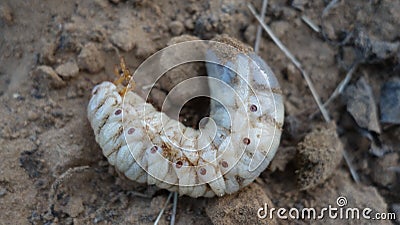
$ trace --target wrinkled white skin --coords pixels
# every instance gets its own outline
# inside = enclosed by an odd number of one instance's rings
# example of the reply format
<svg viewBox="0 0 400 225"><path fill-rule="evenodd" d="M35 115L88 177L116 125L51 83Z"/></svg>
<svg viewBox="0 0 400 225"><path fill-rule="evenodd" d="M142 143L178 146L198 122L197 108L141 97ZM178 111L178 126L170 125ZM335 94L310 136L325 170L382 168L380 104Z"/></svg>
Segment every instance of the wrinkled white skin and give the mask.
<svg viewBox="0 0 400 225"><path fill-rule="evenodd" d="M279 144L284 111L279 85L275 77L263 60L253 53L248 56L259 65L250 64L248 57L241 53L232 61L224 63L243 76L243 80L239 78L237 74L226 68L211 63L207 63L208 76L222 80L228 84L226 88L220 88L213 82L209 81L211 99L217 99L220 103L211 100L210 121L200 130L195 130L171 119L163 113L159 112L150 104L134 92L128 92L123 99L119 94L115 85L109 82L104 82L96 86L93 90L91 99L88 106L88 117L95 134L96 140L102 149L109 162L130 179L142 183L154 184L160 188L176 191L181 195L187 195L193 197L210 197L233 193L252 182L268 165L274 156ZM219 62L218 57L210 50L206 58ZM229 87L233 89L238 95L227 95ZM249 109L252 104L256 105L257 111L253 112ZM250 142L247 146L244 142L244 138L248 138ZM131 128L135 128L134 132L128 133ZM187 151L198 148L202 150L196 151ZM216 124L216 134L213 133ZM122 110L118 115L117 110ZM153 146L157 146L156 152ZM177 162L183 166L177 166Z"/></svg>

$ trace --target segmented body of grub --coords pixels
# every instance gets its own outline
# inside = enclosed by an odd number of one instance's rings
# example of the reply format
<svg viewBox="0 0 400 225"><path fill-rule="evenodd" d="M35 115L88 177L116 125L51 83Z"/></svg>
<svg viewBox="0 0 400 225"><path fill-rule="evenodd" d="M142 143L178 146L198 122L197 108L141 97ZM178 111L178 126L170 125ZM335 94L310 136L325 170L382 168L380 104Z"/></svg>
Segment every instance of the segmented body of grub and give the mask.
<svg viewBox="0 0 400 225"><path fill-rule="evenodd" d="M210 117L198 130L188 127L158 111L135 92L120 87L121 79L115 83L105 81L94 87L87 111L89 120L94 131L97 142L110 163L130 179L141 183L154 184L158 187L193 197L210 197L233 193L252 182L268 165L274 156L279 144L283 122L283 106L281 90L274 74L262 59L238 41L225 37L212 44L205 52L205 56L211 102ZM124 63L121 64L124 80L131 77ZM222 42L224 47L215 47Z"/></svg>

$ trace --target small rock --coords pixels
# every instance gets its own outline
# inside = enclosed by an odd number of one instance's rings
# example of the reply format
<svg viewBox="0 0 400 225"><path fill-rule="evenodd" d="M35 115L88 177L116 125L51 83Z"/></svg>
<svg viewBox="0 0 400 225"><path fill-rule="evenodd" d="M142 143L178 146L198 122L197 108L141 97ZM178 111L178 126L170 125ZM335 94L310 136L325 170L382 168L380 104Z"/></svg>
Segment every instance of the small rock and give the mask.
<svg viewBox="0 0 400 225"><path fill-rule="evenodd" d="M375 158L372 162L372 179L377 183L384 187L387 187L391 185L397 184L397 182L396 171L390 169L390 168L394 168L399 166L398 159L399 161L399 156L398 154L394 152L395 153L391 153L384 155L385 156L379 158Z"/></svg>
<svg viewBox="0 0 400 225"><path fill-rule="evenodd" d="M80 69L89 71L91 73L96 73L105 67L104 66L105 62L104 57L101 51L99 51L94 43L87 43L83 48L78 56L78 65Z"/></svg>
<svg viewBox="0 0 400 225"><path fill-rule="evenodd" d="M308 2L304 0L292 0L291 5L292 7L301 11L305 10L304 9L304 5Z"/></svg>
<svg viewBox="0 0 400 225"><path fill-rule="evenodd" d="M28 111L28 112L27 116L29 121L33 121L37 120L40 116L39 114L33 111Z"/></svg>
<svg viewBox="0 0 400 225"><path fill-rule="evenodd" d="M331 21L325 21L324 24L325 33L328 39L329 38L331 40L337 40L338 38L338 34L337 36L336 31L334 27L334 26Z"/></svg>
<svg viewBox="0 0 400 225"><path fill-rule="evenodd" d="M43 44L40 55L39 59L40 63L48 65L50 65L54 64L56 60L55 55L56 47L57 49L56 43L52 42L47 43Z"/></svg>
<svg viewBox="0 0 400 225"><path fill-rule="evenodd" d="M109 4L107 0L94 0L93 2L102 9L104 9L110 6L109 5Z"/></svg>
<svg viewBox="0 0 400 225"><path fill-rule="evenodd" d="M383 60L387 59L391 57L394 57L399 53L400 49L400 42L392 42L394 43L382 41L371 41L372 47L372 49L371 49L374 56L378 58L378 60Z"/></svg>
<svg viewBox="0 0 400 225"><path fill-rule="evenodd" d="M111 35L110 39L112 43L122 50L127 52L133 49L136 45L136 43L134 37L134 30L131 28L122 28L120 29Z"/></svg>
<svg viewBox="0 0 400 225"><path fill-rule="evenodd" d="M349 85L345 90L345 94L344 96L347 102L347 110L352 116L360 127L379 133L381 132L378 117L377 107L375 101L372 91L372 89L365 78L361 77L356 84Z"/></svg>
<svg viewBox="0 0 400 225"><path fill-rule="evenodd" d="M140 24L133 24L132 21L136 20L130 15L125 15L127 16L122 16L118 24L117 29L118 30L114 31L110 38L110 41L119 48L127 52L138 46L144 41L148 41L151 39L146 37L146 33L143 32L142 27Z"/></svg>
<svg viewBox="0 0 400 225"><path fill-rule="evenodd" d="M256 36L257 27L253 25L248 25L244 33L244 37L247 43L253 44L255 42Z"/></svg>
<svg viewBox="0 0 400 225"><path fill-rule="evenodd" d="M152 54L156 51L156 47L151 36L148 32L146 32L142 26L138 26L134 28L133 34L133 39L136 40L136 50L135 55L140 58L146 58Z"/></svg>
<svg viewBox="0 0 400 225"><path fill-rule="evenodd" d="M395 78L388 80L390 81L385 82L381 89L380 104L380 108L381 122L388 123L396 124L400 124L400 78L396 77Z"/></svg>
<svg viewBox="0 0 400 225"><path fill-rule="evenodd" d="M296 157L298 160L299 168L296 172L299 186L301 190L312 188L322 183L334 173L343 157L343 146L337 134L335 123L331 122L331 123L319 125L313 130L305 136L304 140L298 144L297 148L298 152Z"/></svg>
<svg viewBox="0 0 400 225"><path fill-rule="evenodd" d="M12 25L14 18L13 20L13 15L11 10L9 6L4 4L2 5L0 5L0 21L4 21L5 23L10 25L11 23Z"/></svg>
<svg viewBox="0 0 400 225"><path fill-rule="evenodd" d="M44 66L38 66L33 72L34 79L38 80L41 84L41 81L48 82L49 82L49 85L53 88L60 88L65 86L66 85L65 81L63 81L51 67L42 65Z"/></svg>
<svg viewBox="0 0 400 225"><path fill-rule="evenodd" d="M388 42L384 41L376 40L372 38L362 29L357 29L355 35L355 47L361 51L365 60L368 62L378 62L394 57L398 56L398 53L400 49L400 42Z"/></svg>
<svg viewBox="0 0 400 225"><path fill-rule="evenodd" d="M194 28L194 21L192 19L188 19L186 20L185 20L184 24L186 29L191 30L195 29Z"/></svg>
<svg viewBox="0 0 400 225"><path fill-rule="evenodd" d="M183 33L184 29L184 24L183 26L182 22L178 21L174 21L169 24L169 28L171 32L174 36L177 36Z"/></svg>
<svg viewBox="0 0 400 225"><path fill-rule="evenodd" d="M295 79L301 76L300 72L292 63L288 63L286 68L285 71L289 81L292 82L294 82L299 79Z"/></svg>
<svg viewBox="0 0 400 225"><path fill-rule="evenodd" d="M287 32L290 28L290 24L288 22L284 21L276 21L271 24L271 28L276 36L279 38L282 38Z"/></svg>
<svg viewBox="0 0 400 225"><path fill-rule="evenodd" d="M64 78L70 78L74 77L78 74L79 70L77 63L73 60L63 64L59 65L56 69L57 74Z"/></svg>
<svg viewBox="0 0 400 225"><path fill-rule="evenodd" d="M214 224L218 225L227 224L266 224L267 222L271 225L274 224L278 224L274 217L272 220L268 217L261 220L257 215L260 210L260 215L263 216L263 213L268 213L259 208L265 208L265 204L269 209L274 207L270 199L259 185L253 183L248 186L244 188L240 191L234 194L225 196L220 198L215 198L210 200L206 208L206 212L209 217Z"/></svg>

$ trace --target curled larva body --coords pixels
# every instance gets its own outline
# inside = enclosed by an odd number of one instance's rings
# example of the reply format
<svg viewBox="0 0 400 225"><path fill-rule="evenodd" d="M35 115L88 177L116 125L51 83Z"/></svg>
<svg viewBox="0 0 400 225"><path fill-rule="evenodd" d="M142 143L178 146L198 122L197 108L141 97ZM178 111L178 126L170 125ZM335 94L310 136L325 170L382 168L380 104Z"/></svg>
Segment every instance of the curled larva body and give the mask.
<svg viewBox="0 0 400 225"><path fill-rule="evenodd" d="M276 78L263 60L253 53L235 50L228 60L222 59L219 50L211 48L205 52L207 70L211 101L210 118L208 122L198 130L188 127L158 111L135 92L128 91L122 97L116 85L110 82L104 82L96 86L92 92L92 97L88 106L88 118L95 133L96 140L102 149L109 162L130 179L142 183L153 184L161 188L193 197L210 197L234 193L254 180L268 165L278 148L283 120L283 106L281 92Z"/></svg>

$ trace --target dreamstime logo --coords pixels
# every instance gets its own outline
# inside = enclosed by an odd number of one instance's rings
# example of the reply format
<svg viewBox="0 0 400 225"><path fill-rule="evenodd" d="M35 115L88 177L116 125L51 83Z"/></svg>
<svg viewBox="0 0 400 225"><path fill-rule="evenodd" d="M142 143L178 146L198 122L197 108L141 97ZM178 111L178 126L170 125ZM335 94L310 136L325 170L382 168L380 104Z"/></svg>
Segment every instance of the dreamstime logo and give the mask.
<svg viewBox="0 0 400 225"><path fill-rule="evenodd" d="M347 205L348 204L347 199L346 197L341 196L337 198L336 203L339 207L342 207Z"/></svg>
<svg viewBox="0 0 400 225"><path fill-rule="evenodd" d="M347 198L343 196L339 196L336 200L337 207L330 204L326 207L324 207L318 210L312 207L308 208L306 207L301 209L293 208L288 209L284 208L269 208L265 202L264 207L259 208L257 212L257 216L261 219L270 219L277 218L285 220L290 219L302 220L307 219L313 220L330 219L343 219L350 220L354 219L379 220L396 220L396 213L382 213L378 212L374 213L372 209L368 207L364 208L350 207L345 207L348 203Z"/></svg>
<svg viewBox="0 0 400 225"><path fill-rule="evenodd" d="M143 87L151 87L141 90L148 98L152 89L160 78L168 71L183 64L195 62L206 62L208 77L199 76L188 79L176 85L166 97L161 111L164 111L165 103L178 94L185 92L186 96L179 96L182 101L180 105L169 105L168 109L169 115L159 112L151 118L147 117L149 109L144 106L139 114L144 115L142 122L148 129L147 138L157 147L153 153L179 168L194 167L195 171L202 173L202 168L213 167L219 163L225 169L212 175L204 176L204 180L183 184L189 186L212 182L237 165L241 157L246 153L251 156L242 170L254 171L261 165L265 165L265 158L276 153L275 138L279 143L280 130L273 127L273 131L263 129L262 125L258 124L258 128L254 129L255 120L261 115L269 113L268 118L283 118L283 106L278 105L282 112L277 110L276 99L272 93L258 96L260 83L264 91L279 87L275 77L269 77L274 74L265 64L261 65L258 57L250 57L234 47L223 43L212 41L190 41L171 45L159 51L144 61L137 69L132 77L135 83ZM192 132L191 128L186 128L178 121L179 113L185 103L197 97L207 97L211 98L210 111L210 117L202 120L200 128ZM143 157L135 153L136 143L132 142L128 146L133 156L138 163L143 162L136 157ZM260 137L265 137L269 138L263 141L268 142L262 146L263 156L255 152L260 145ZM157 173L148 170L146 165L139 165L152 176L162 181L164 177L157 177ZM197 88L198 83L206 83L208 88ZM174 149L166 154L156 149ZM267 110L264 106L266 99L270 102ZM186 164L179 160L183 158L186 159ZM164 181L173 184L178 184L170 181Z"/></svg>

